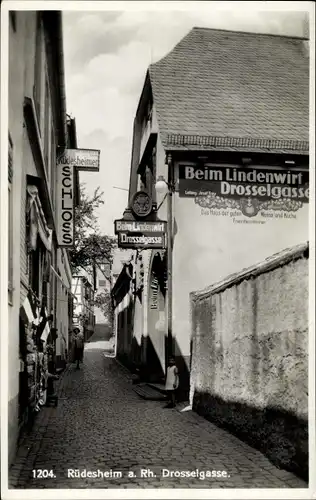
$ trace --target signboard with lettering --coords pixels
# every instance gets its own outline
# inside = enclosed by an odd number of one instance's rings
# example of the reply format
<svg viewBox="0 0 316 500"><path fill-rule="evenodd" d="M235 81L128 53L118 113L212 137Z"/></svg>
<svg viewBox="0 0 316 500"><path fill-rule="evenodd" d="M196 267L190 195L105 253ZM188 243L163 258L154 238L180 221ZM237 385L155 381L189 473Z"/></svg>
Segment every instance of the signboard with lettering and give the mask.
<svg viewBox="0 0 316 500"><path fill-rule="evenodd" d="M164 234L167 230L167 222L163 221L137 221L119 220L115 220L115 234L122 232L138 233L141 232L156 232L154 233L164 232Z"/></svg>
<svg viewBox="0 0 316 500"><path fill-rule="evenodd" d="M118 236L118 246L121 248L144 248L148 249L153 248L162 249L166 247L166 237L167 223L164 221L147 221L145 222L139 221L115 220L115 232Z"/></svg>
<svg viewBox="0 0 316 500"><path fill-rule="evenodd" d="M74 169L72 166L61 164L57 162L57 180L56 187L57 191L56 195L57 201L57 239L60 247L74 247Z"/></svg>
<svg viewBox="0 0 316 500"><path fill-rule="evenodd" d="M158 279L155 277L154 276L151 282L151 295L150 308L153 309L158 309L158 290L159 286L158 283Z"/></svg>
<svg viewBox="0 0 316 500"><path fill-rule="evenodd" d="M58 158L58 163L75 167L79 170L86 171L99 171L100 165L100 150L88 149L64 149L59 151Z"/></svg>
<svg viewBox="0 0 316 500"><path fill-rule="evenodd" d="M250 167L244 168L216 166L192 166L180 165L179 170L179 197L194 197L197 204L203 207L220 209L231 208L239 209L246 217L254 217L262 210L296 211L309 201L309 171L276 167Z"/></svg>

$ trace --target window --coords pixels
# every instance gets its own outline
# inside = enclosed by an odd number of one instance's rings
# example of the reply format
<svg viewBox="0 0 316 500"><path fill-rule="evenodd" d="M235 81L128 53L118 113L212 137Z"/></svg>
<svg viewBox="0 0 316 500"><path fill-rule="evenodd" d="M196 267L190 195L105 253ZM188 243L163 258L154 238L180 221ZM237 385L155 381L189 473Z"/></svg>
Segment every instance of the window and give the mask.
<svg viewBox="0 0 316 500"><path fill-rule="evenodd" d="M145 169L140 176L140 190L142 190L146 191L146 167Z"/></svg>
<svg viewBox="0 0 316 500"><path fill-rule="evenodd" d="M13 173L13 144L10 135L9 136L8 164L8 300L11 305L13 298L13 195L12 191Z"/></svg>
<svg viewBox="0 0 316 500"><path fill-rule="evenodd" d="M43 55L42 51L43 41L43 37L41 19L41 14L37 13L36 39L35 58L35 73L33 94L37 115L39 127L41 122L41 104L42 82L42 78L43 64L42 59Z"/></svg>
<svg viewBox="0 0 316 500"><path fill-rule="evenodd" d="M152 196L153 188L152 172L151 165L151 161L150 164L146 166L146 172L145 170L146 180L147 190L149 195Z"/></svg>
<svg viewBox="0 0 316 500"><path fill-rule="evenodd" d="M153 105L151 100L149 100L149 101L147 104L144 115L142 126L142 136L145 131L149 123L150 126L152 122L152 109Z"/></svg>
<svg viewBox="0 0 316 500"><path fill-rule="evenodd" d="M156 178L156 148L154 147L151 154L148 159L147 164L140 175L140 189L146 191L152 198L154 202L156 198L154 186Z"/></svg>

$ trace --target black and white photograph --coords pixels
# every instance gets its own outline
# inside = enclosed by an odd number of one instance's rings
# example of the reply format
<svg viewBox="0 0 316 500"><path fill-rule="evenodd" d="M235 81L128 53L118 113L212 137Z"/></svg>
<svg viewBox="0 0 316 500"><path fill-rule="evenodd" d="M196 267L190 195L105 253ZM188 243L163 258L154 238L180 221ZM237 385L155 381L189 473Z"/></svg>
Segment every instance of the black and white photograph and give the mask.
<svg viewBox="0 0 316 500"><path fill-rule="evenodd" d="M3 499L129 498L316 498L315 423L314 228L315 123L314 112L315 6L313 2L31 1L3 1L1 12L1 487Z"/></svg>

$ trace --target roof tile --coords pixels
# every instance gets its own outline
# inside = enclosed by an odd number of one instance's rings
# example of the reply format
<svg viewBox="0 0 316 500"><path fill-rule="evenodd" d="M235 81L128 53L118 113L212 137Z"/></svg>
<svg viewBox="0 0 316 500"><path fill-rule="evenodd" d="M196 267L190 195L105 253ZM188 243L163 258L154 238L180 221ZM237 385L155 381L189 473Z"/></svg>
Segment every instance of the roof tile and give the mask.
<svg viewBox="0 0 316 500"><path fill-rule="evenodd" d="M199 28L193 28L167 56L149 67L149 71L162 139L165 145L169 134L229 137L292 141L309 141L309 64L308 53L303 39L280 36L236 32Z"/></svg>

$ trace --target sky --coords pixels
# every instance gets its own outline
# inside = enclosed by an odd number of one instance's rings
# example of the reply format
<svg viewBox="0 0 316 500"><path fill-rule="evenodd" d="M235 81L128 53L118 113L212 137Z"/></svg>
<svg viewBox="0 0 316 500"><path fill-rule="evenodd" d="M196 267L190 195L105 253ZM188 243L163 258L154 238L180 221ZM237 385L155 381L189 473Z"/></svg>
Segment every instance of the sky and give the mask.
<svg viewBox="0 0 316 500"><path fill-rule="evenodd" d="M67 112L76 119L78 148L100 149L100 172L80 173L80 182L84 183L89 193L99 186L104 193L104 204L98 213L100 229L105 234L114 235L114 219L121 218L127 205L127 191L113 188L116 187L128 189L132 141L133 122L148 66L163 57L194 27L201 27L300 36L307 36L307 16L305 12L291 11L258 11L248 3L246 9L236 4L237 8L220 10L211 2L196 5L196 10L174 11L167 10L167 1L165 10L153 11L147 7L143 10L71 11L63 11L65 66ZM192 2L181 2L187 5Z"/></svg>

